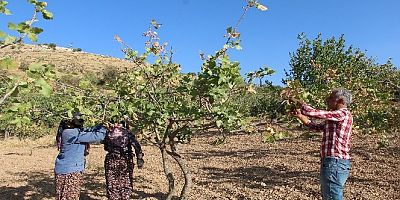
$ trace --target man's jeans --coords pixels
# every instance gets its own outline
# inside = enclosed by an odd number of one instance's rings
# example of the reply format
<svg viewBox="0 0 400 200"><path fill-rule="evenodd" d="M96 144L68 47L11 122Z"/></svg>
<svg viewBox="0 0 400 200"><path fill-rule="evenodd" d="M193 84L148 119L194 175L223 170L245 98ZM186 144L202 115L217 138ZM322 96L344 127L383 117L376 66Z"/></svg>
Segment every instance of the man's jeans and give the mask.
<svg viewBox="0 0 400 200"><path fill-rule="evenodd" d="M322 199L327 200L343 200L343 192L345 183L349 175L350 171L350 161L342 159L329 157L321 159L320 179Z"/></svg>

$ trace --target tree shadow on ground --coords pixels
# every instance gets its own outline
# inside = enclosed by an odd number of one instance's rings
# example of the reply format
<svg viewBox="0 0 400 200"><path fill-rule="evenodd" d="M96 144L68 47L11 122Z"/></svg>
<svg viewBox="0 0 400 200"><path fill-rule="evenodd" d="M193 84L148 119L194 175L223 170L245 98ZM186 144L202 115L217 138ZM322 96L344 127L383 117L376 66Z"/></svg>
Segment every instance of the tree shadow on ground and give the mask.
<svg viewBox="0 0 400 200"><path fill-rule="evenodd" d="M249 159L253 159L264 158L272 153L271 152L270 150L254 149L246 149L248 150L228 151L215 150L199 151L193 151L185 154L192 159L198 159L228 157L239 157L244 159L248 158Z"/></svg>
<svg viewBox="0 0 400 200"><path fill-rule="evenodd" d="M48 199L55 199L55 180L53 172L18 172L11 175L22 178L21 182L26 181L23 185L19 186L13 186L13 183L9 183L8 185L4 186L0 186L0 199L20 200L27 199L37 200ZM88 172L83 175L84 183L81 188L80 200L106 199L106 186L104 180L104 172L99 167L99 169ZM134 184L134 187L132 197L134 199L148 198L150 197L158 199L166 199L166 194L158 192L154 193L146 193L137 189ZM136 175L134 183L141 182L146 182L143 177L139 176L138 178Z"/></svg>
<svg viewBox="0 0 400 200"><path fill-rule="evenodd" d="M20 186L0 186L0 195L1 199L11 199L15 200L22 199L26 199L27 197L30 199L38 200L46 198L50 198L55 196L54 181L54 175L52 174L40 172L29 172L31 173L23 172L14 174L15 176L26 177L27 184Z"/></svg>
<svg viewBox="0 0 400 200"><path fill-rule="evenodd" d="M354 158L357 157L361 159L362 160L370 162L383 163L381 162L388 163L397 164L400 157L400 147L396 147L376 148L365 145L356 145L358 146L354 146L351 150L351 153Z"/></svg>
<svg viewBox="0 0 400 200"><path fill-rule="evenodd" d="M140 191L134 190L132 198L135 199L151 198L155 198L161 200L166 199L167 195L168 194L160 193L162 192L152 193L153 194L146 193L142 191ZM176 197L172 199L177 199L177 197Z"/></svg>
<svg viewBox="0 0 400 200"><path fill-rule="evenodd" d="M154 198L161 200L166 199L167 195L166 193L159 192L151 193L147 193L141 190L146 189L150 189L152 188L145 185L140 187L140 189L138 189L135 185L135 184L140 183L151 183L152 181L148 179L147 179L143 176L139 175L134 177L133 190L132 199ZM173 200L178 199L178 197L172 197Z"/></svg>
<svg viewBox="0 0 400 200"><path fill-rule="evenodd" d="M196 181L196 184L200 186L206 186L210 184L230 184L237 185L234 187L257 189L255 190L275 189L278 187L294 186L298 190L313 196L319 196L319 190L311 190L308 188L304 188L304 184L318 184L319 171L292 171L284 166L275 166L274 168L254 166L251 167L242 167L227 169L212 167L205 167L200 170L204 170L208 178L202 181Z"/></svg>
<svg viewBox="0 0 400 200"><path fill-rule="evenodd" d="M365 178L357 176L350 176L348 180L348 182L353 183L358 183L372 185L376 186L380 188L388 188L391 186L400 186L400 184L398 180L383 180L385 181L369 178Z"/></svg>
<svg viewBox="0 0 400 200"><path fill-rule="evenodd" d="M106 185L104 181L100 181L99 179L105 179L104 174L104 169L100 167L101 168L95 169L93 169L91 173L89 173L85 174L85 182L83 186L84 189L81 192L81 200L89 200L94 198L92 197L96 197L96 199L106 199ZM152 181L146 179L142 176L136 176L135 174L133 182L133 186L132 199L154 198L159 199L161 200L166 198L167 194L165 194L160 192L152 193L146 193L142 191L135 187L136 182L137 183L148 183ZM144 188L150 189L150 187L148 187L144 186Z"/></svg>
<svg viewBox="0 0 400 200"><path fill-rule="evenodd" d="M0 186L0 199L11 199L15 200L24 199L28 199L39 200L47 198L55 198L55 181L54 174L50 172L19 172L12 175L19 177L23 177L26 182L24 185L18 186L9 186L13 184L9 184L6 186ZM105 197L104 193L98 192L99 191L105 191L105 185L97 181L96 178L100 174L93 173L91 174L84 174L84 179L85 181L81 189L81 199L86 200L93 199L93 196L98 197Z"/></svg>
<svg viewBox="0 0 400 200"><path fill-rule="evenodd" d="M230 157L235 157L245 159L261 159L268 158L268 156L283 155L288 156L286 155L294 156L305 155L309 155L316 158L319 158L319 150L316 150L300 152L296 150L280 149L265 149L254 148L250 149L241 150L233 151L214 150L200 151L193 151L189 153L181 153L193 159L217 158Z"/></svg>
<svg viewBox="0 0 400 200"><path fill-rule="evenodd" d="M242 167L230 169L225 169L212 167L208 167L202 168L208 175L210 180L203 181L198 183L200 185L205 185L213 182L228 183L239 183L239 182L249 188L256 189L269 188L277 186L287 185L291 185L296 182L315 181L318 177L318 171L290 171L287 167L281 166L276 166L273 168L254 166L250 167Z"/></svg>
<svg viewBox="0 0 400 200"><path fill-rule="evenodd" d="M104 172L100 167L99 169L84 174L84 183L81 189L81 195L80 199L85 200L89 200L95 198L93 197L104 199L106 198L106 186L104 182L100 180L104 179Z"/></svg>

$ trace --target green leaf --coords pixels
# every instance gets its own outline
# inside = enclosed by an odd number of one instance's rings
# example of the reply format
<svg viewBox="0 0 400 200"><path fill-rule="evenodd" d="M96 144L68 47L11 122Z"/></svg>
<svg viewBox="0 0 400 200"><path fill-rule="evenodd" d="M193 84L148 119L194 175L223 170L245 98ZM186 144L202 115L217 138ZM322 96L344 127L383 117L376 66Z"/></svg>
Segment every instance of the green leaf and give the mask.
<svg viewBox="0 0 400 200"><path fill-rule="evenodd" d="M151 24L155 29L159 29L161 25L162 24L158 24L156 20L152 19L154 20L151 20Z"/></svg>
<svg viewBox="0 0 400 200"><path fill-rule="evenodd" d="M232 33L233 29L232 27L228 27L226 30L228 34Z"/></svg>
<svg viewBox="0 0 400 200"><path fill-rule="evenodd" d="M43 10L47 5L47 2L39 2L35 3L36 7L39 7L39 10Z"/></svg>
<svg viewBox="0 0 400 200"><path fill-rule="evenodd" d="M27 88L28 87L28 83L26 82L21 82L17 85L19 85L19 87Z"/></svg>
<svg viewBox="0 0 400 200"><path fill-rule="evenodd" d="M85 108L81 108L80 111L82 114L87 115L93 115L94 113L89 109Z"/></svg>
<svg viewBox="0 0 400 200"><path fill-rule="evenodd" d="M22 112L26 112L32 107L31 103L27 102L29 103L26 103L20 104L19 110Z"/></svg>
<svg viewBox="0 0 400 200"><path fill-rule="evenodd" d="M30 30L31 33L34 34L39 34L43 32L43 29L36 27L31 27Z"/></svg>
<svg viewBox="0 0 400 200"><path fill-rule="evenodd" d="M12 44L16 41L16 37L7 35L4 40L4 44L8 45L6 44Z"/></svg>
<svg viewBox="0 0 400 200"><path fill-rule="evenodd" d="M21 118L21 122L24 124L30 124L31 121L30 118L29 118L26 116L25 116Z"/></svg>
<svg viewBox="0 0 400 200"><path fill-rule="evenodd" d="M8 23L8 27L11 31L12 30L18 31L20 28L18 25L10 22Z"/></svg>
<svg viewBox="0 0 400 200"><path fill-rule="evenodd" d="M1 59L0 62L0 69L17 69L18 67L18 63L16 63L16 61L11 58L3 58L5 59Z"/></svg>
<svg viewBox="0 0 400 200"><path fill-rule="evenodd" d="M21 119L22 118L18 117L8 123L15 125L19 128L23 125L21 123Z"/></svg>
<svg viewBox="0 0 400 200"><path fill-rule="evenodd" d="M268 9L269 8L259 3L256 3L256 8L262 11L267 11Z"/></svg>
<svg viewBox="0 0 400 200"><path fill-rule="evenodd" d="M0 13L2 13L6 15L11 15L10 9L9 11L6 7L6 6L8 3L9 2L5 1L1 0L0 3Z"/></svg>
<svg viewBox="0 0 400 200"><path fill-rule="evenodd" d="M0 38L5 38L7 35L5 32L1 31L0 32Z"/></svg>
<svg viewBox="0 0 400 200"><path fill-rule="evenodd" d="M49 20L53 19L53 14L50 12L46 10L42 10L42 14L43 18Z"/></svg>
<svg viewBox="0 0 400 200"><path fill-rule="evenodd" d="M21 103L13 103L11 107L10 106L9 111L16 112L18 112L20 107Z"/></svg>
<svg viewBox="0 0 400 200"><path fill-rule="evenodd" d="M11 96L14 97L18 96L18 95L20 91L18 87L12 92Z"/></svg>
<svg viewBox="0 0 400 200"><path fill-rule="evenodd" d="M216 123L217 127L221 127L223 123L223 121L221 120L217 120Z"/></svg>
<svg viewBox="0 0 400 200"><path fill-rule="evenodd" d="M5 8L3 12L3 14L7 15L11 15L12 14L9 9L7 9Z"/></svg>
<svg viewBox="0 0 400 200"><path fill-rule="evenodd" d="M30 72L36 73L39 72L43 71L43 64L39 63L31 63L28 68Z"/></svg>
<svg viewBox="0 0 400 200"><path fill-rule="evenodd" d="M72 118L74 110L73 112L73 108L70 108L67 112L67 116L70 118Z"/></svg>
<svg viewBox="0 0 400 200"><path fill-rule="evenodd" d="M28 33L27 36L32 42L37 42L38 38L36 34L32 33Z"/></svg>
<svg viewBox="0 0 400 200"><path fill-rule="evenodd" d="M37 0L29 0L29 3L34 4L38 3L37 2Z"/></svg>
<svg viewBox="0 0 400 200"><path fill-rule="evenodd" d="M83 80L79 82L79 87L82 89L89 89L91 84L90 85L90 81L84 80Z"/></svg>
<svg viewBox="0 0 400 200"><path fill-rule="evenodd" d="M40 87L40 91L39 92L46 97L50 97L50 96L52 93L52 87L42 78L39 79L35 82L37 87Z"/></svg>
<svg viewBox="0 0 400 200"><path fill-rule="evenodd" d="M238 43L236 46L235 44L235 49L238 50L242 50L242 48Z"/></svg>

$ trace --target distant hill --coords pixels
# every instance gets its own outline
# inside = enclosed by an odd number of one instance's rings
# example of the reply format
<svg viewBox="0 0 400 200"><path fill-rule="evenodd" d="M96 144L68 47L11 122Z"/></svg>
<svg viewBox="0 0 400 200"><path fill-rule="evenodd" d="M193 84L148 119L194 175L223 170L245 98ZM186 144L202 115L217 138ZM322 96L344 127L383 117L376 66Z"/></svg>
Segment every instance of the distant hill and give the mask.
<svg viewBox="0 0 400 200"><path fill-rule="evenodd" d="M55 65L57 70L78 75L87 74L102 75L104 71L111 70L118 70L128 68L135 68L135 64L126 60L107 56L84 52L74 49L61 47L57 47L49 45L28 45L19 45L9 46L0 50L0 59L7 58L11 58L17 62L20 66L27 65L33 62L42 62Z"/></svg>

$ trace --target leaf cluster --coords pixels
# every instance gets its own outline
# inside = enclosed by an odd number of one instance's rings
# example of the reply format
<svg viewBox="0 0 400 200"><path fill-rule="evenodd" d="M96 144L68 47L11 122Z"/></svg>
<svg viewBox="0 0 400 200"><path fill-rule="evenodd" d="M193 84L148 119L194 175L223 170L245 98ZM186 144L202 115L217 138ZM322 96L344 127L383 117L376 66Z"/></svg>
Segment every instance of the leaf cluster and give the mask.
<svg viewBox="0 0 400 200"><path fill-rule="evenodd" d="M50 11L46 10L47 3L43 1L32 0L28 0L28 3L33 5L34 9L32 17L28 20L23 22L16 23L8 22L8 29L12 31L17 31L20 36L10 35L5 32L0 30L0 47L2 48L15 43L21 43L26 36L33 42L37 42L39 34L43 32L43 29L38 27L33 26L33 23L37 21L37 14L41 14L43 19L48 20L53 19L53 15ZM6 7L9 2L2 0L0 2L0 14L11 15L11 11L8 9Z"/></svg>

